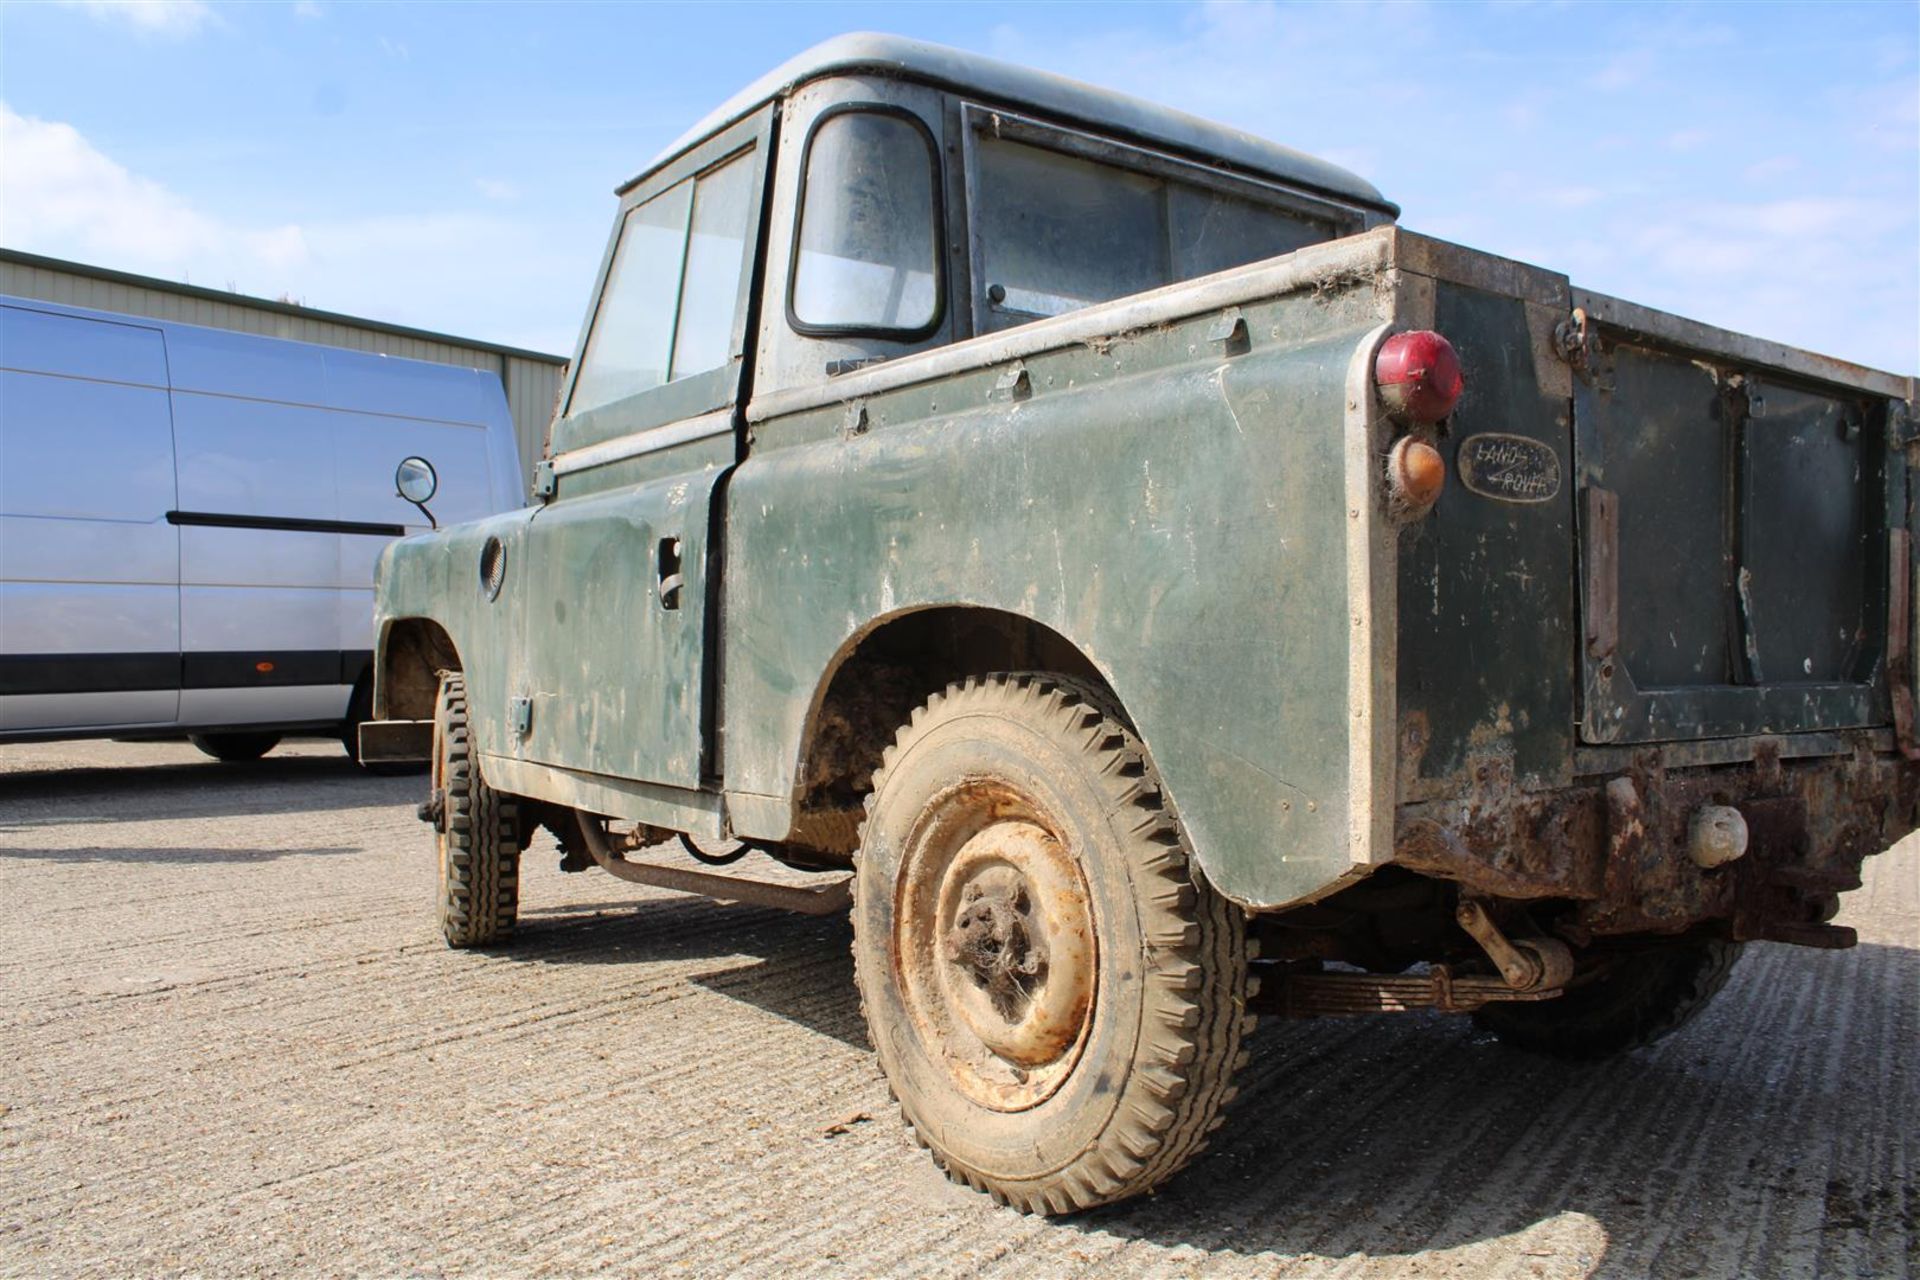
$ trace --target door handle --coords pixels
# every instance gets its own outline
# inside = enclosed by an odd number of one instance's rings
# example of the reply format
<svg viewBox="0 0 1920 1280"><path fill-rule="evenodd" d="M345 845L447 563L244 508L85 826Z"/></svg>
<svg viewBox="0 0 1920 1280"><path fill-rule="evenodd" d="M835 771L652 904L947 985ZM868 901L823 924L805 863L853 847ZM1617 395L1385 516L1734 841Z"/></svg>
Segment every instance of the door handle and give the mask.
<svg viewBox="0 0 1920 1280"><path fill-rule="evenodd" d="M657 594L662 607L667 610L679 609L684 581L681 560L681 543L678 536L669 536L659 540L657 556Z"/></svg>

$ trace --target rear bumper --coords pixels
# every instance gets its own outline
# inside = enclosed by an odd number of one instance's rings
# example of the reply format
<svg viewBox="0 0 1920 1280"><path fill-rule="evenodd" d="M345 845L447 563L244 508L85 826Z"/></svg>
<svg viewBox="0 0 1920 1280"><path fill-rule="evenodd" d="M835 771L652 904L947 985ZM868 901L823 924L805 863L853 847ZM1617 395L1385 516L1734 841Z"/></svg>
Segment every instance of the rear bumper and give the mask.
<svg viewBox="0 0 1920 1280"><path fill-rule="evenodd" d="M1422 874L1454 881L1473 894L1505 900L1560 900L1571 905L1558 930L1578 945L1602 936L1679 933L1708 925L1736 939L1763 939L1812 945L1849 945L1844 932L1827 926L1840 893L1859 886L1861 863L1914 830L1920 795L1920 766L1885 748L1885 733L1853 735L1846 754L1790 759L1791 740L1757 739L1744 763L1676 767L1656 749L1635 752L1617 768L1557 790L1521 791L1497 761L1481 761L1460 795L1400 806L1393 862ZM1701 866L1692 849L1695 816L1714 805L1737 809L1748 833L1746 853L1721 866Z"/></svg>
<svg viewBox="0 0 1920 1280"><path fill-rule="evenodd" d="M423 762L431 758L433 724L432 720L387 720L362 722L359 731L359 757L362 762L404 763Z"/></svg>

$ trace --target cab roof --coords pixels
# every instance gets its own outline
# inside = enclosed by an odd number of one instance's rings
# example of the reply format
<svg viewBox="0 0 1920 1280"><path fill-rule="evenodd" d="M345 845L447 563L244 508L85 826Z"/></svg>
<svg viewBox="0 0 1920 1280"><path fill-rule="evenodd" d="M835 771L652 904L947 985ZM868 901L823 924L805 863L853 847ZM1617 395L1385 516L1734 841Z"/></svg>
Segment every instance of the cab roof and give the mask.
<svg viewBox="0 0 1920 1280"><path fill-rule="evenodd" d="M977 96L988 101L1020 106L1112 134L1225 164L1229 168L1307 188L1397 214L1398 210L1371 184L1346 169L1242 131L1095 86L945 46L885 34L853 33L830 39L787 61L726 101L663 151L624 191L683 152L733 122L806 83L832 75L873 74L893 76Z"/></svg>

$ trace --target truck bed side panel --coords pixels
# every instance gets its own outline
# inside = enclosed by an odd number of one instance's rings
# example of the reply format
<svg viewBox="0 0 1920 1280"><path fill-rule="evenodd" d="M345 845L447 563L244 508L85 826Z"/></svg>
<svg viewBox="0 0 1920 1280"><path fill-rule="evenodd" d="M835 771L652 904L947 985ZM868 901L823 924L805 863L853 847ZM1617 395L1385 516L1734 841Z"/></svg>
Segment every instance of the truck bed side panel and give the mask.
<svg viewBox="0 0 1920 1280"><path fill-rule="evenodd" d="M1143 734L1209 876L1233 898L1274 904L1318 891L1349 871L1348 513L1343 502L1347 376L1357 347L1381 321L1372 287L1346 287L1317 296L1306 289L1247 310L1252 350L1231 357L1205 335L1220 322L1214 315L1026 359L1030 399L995 395L1006 370L984 369L874 398L865 432L846 439L846 405L756 424L754 454L737 472L729 494L724 709L729 797L791 798L809 709L839 659L873 626L919 608L962 604L1032 618L1069 640L1104 673Z"/></svg>

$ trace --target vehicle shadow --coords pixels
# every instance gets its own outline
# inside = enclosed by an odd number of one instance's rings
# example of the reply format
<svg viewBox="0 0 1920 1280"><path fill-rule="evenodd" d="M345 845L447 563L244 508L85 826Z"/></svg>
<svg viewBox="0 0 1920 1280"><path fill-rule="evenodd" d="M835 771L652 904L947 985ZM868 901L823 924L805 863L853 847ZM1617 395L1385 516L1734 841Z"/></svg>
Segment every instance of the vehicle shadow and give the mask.
<svg viewBox="0 0 1920 1280"><path fill-rule="evenodd" d="M1438 1254L1474 1274L1476 1254L1552 1258L1584 1275L1872 1273L1899 1260L1920 1226L1920 1196L1901 1182L1899 1153L1920 1109L1920 1074L1897 1072L1897 1096L1865 1098L1848 1083L1888 1078L1881 1062L1915 1021L1920 951L1874 944L1836 955L1755 944L1724 994L1682 1032L1652 1048L1597 1064L1569 1064L1512 1051L1459 1018L1425 1014L1261 1024L1237 1102L1209 1151L1158 1194L1050 1224L1105 1244L1327 1260ZM754 957L689 978L698 985L864 1050L867 1044L852 983L848 923L680 898L559 909L530 921L512 955L529 963L616 964Z"/></svg>
<svg viewBox="0 0 1920 1280"><path fill-rule="evenodd" d="M512 949L501 954L524 963L633 965L718 959L751 960L688 975L689 982L865 1051L869 1048L853 987L850 927L845 916L807 917L769 908L717 903L703 898L678 896L564 905L523 911Z"/></svg>
<svg viewBox="0 0 1920 1280"><path fill-rule="evenodd" d="M0 773L0 833L85 821L110 822L164 817L190 819L273 813L321 812L414 802L426 792L425 776L380 777L366 773L345 756L273 755L247 763L225 763L214 760L98 766L10 769Z"/></svg>
<svg viewBox="0 0 1920 1280"><path fill-rule="evenodd" d="M86 864L227 865L269 862L284 858L337 856L365 852L360 846L246 848L104 847L43 848L18 848L0 844L0 860L44 861L65 864Z"/></svg>

